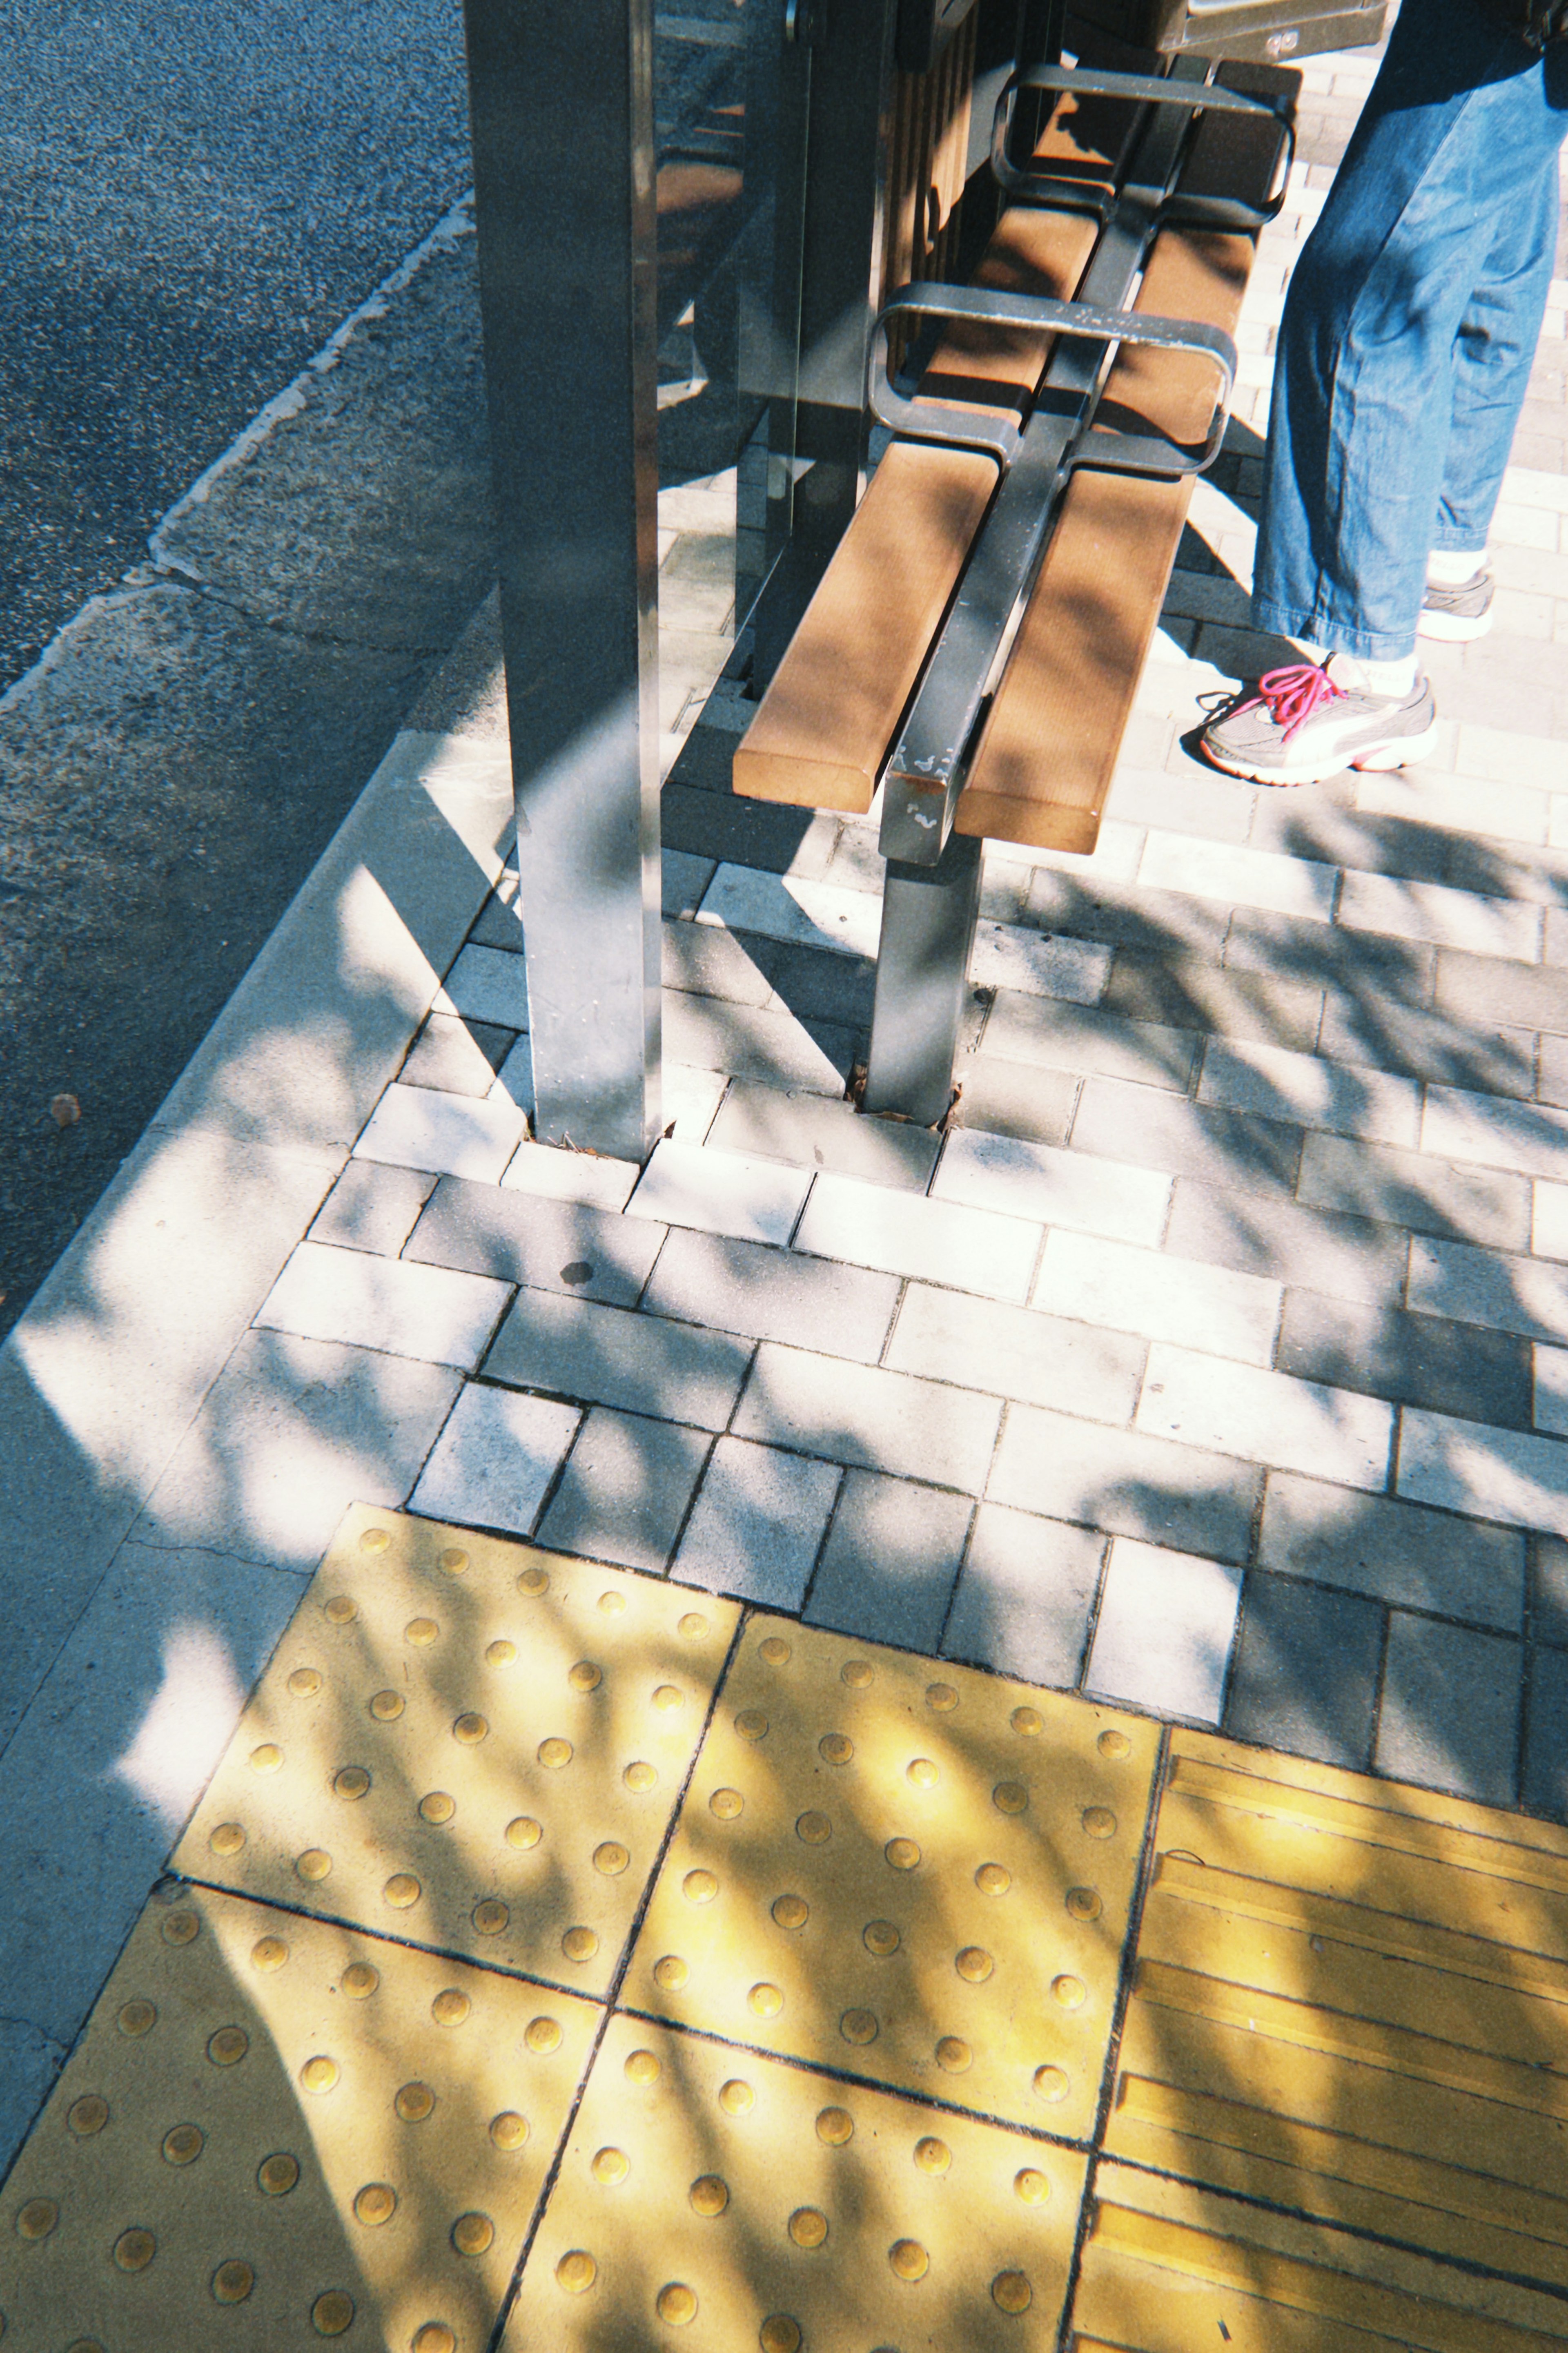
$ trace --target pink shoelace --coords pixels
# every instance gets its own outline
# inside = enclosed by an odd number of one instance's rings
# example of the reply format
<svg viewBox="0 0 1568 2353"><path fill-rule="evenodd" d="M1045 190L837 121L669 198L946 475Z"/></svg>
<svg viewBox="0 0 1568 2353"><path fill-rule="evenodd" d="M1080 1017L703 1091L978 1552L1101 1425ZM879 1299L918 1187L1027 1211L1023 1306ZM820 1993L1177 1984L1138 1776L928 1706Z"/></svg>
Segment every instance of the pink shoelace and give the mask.
<svg viewBox="0 0 1568 2353"><path fill-rule="evenodd" d="M1282 742L1289 744L1312 714L1329 702L1343 698L1343 691L1330 680L1325 670L1310 662L1279 668L1259 677L1258 694L1237 707L1238 712L1264 705L1274 722L1282 726Z"/></svg>

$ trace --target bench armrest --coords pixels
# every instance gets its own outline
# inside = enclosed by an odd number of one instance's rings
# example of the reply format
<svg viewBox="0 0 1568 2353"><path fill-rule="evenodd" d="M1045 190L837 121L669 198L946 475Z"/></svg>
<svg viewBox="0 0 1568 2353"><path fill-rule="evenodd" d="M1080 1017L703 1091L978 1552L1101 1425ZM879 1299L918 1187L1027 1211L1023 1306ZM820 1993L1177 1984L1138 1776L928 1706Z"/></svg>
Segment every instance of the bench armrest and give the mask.
<svg viewBox="0 0 1568 2353"><path fill-rule="evenodd" d="M1066 462L1134 473L1173 476L1205 471L1220 450L1237 362L1236 344L1226 332L1194 322L994 290L916 282L896 290L877 319L868 358L868 404L878 421L904 438L985 450L1007 468L1018 448L1024 428L1016 419L901 391L888 369L889 322L899 315L980 321L1001 327L1020 327L1112 344L1123 343L1201 353L1215 364L1222 383L1205 442L1196 453L1160 435L1136 436L1110 432L1086 434L1074 444Z"/></svg>
<svg viewBox="0 0 1568 2353"><path fill-rule="evenodd" d="M1184 107L1186 111L1247 115L1273 121L1284 136L1286 153L1276 195L1260 204L1214 195L1183 195L1179 188L1164 200L1160 211L1161 222L1224 229L1256 229L1276 216L1283 204L1296 149L1296 131L1288 97L1279 102L1215 84L1171 79L1159 76L1042 64L1014 72L998 96L994 120L991 155L992 172L1002 187L1025 202L1106 215L1115 200L1116 191L1099 191L1016 164L1008 147L1019 92L1030 90Z"/></svg>

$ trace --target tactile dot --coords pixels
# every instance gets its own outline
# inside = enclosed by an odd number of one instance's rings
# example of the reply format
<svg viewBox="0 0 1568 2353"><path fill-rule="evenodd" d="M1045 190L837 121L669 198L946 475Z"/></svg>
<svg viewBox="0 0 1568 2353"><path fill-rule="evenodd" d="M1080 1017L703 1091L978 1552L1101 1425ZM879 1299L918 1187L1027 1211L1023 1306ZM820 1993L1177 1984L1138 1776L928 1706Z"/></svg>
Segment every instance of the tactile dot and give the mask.
<svg viewBox="0 0 1568 2353"><path fill-rule="evenodd" d="M512 2152L523 2147L529 2137L530 2128L527 2119L517 2112L509 2110L499 2113L490 2122L489 2137L496 2147L505 2152Z"/></svg>
<svg viewBox="0 0 1568 2353"><path fill-rule="evenodd" d="M759 2333L760 2353L801 2353L803 2338L799 2324L789 2315L773 2315L764 2319Z"/></svg>
<svg viewBox="0 0 1568 2353"><path fill-rule="evenodd" d="M552 1736L548 1737L540 1744L537 1753L539 1762L548 1769L558 1770L569 1764L574 1754L573 1744L565 1738Z"/></svg>
<svg viewBox="0 0 1568 2353"><path fill-rule="evenodd" d="M525 2041L529 2049L538 2054L552 2054L560 2047L563 2038L563 2031L558 2021L549 2015L541 2015L532 2020L525 2031Z"/></svg>
<svg viewBox="0 0 1568 2353"><path fill-rule="evenodd" d="M816 2126L818 2138L830 2147L843 2147L852 2138L854 2131L853 2119L846 2110L836 2106L827 2106L818 2113Z"/></svg>
<svg viewBox="0 0 1568 2353"><path fill-rule="evenodd" d="M708 1631L708 1620L700 1612L689 1611L682 1615L679 1622L679 1631L687 1640L699 1640Z"/></svg>
<svg viewBox="0 0 1568 2353"><path fill-rule="evenodd" d="M114 2242L111 2257L119 2269L129 2274L137 2274L147 2268L156 2254L156 2239L152 2232L139 2227L127 2230Z"/></svg>
<svg viewBox="0 0 1568 2353"><path fill-rule="evenodd" d="M208 1843L211 1852L221 1857L232 1857L242 1850L246 1842L246 1833L242 1825L237 1822L225 1822L216 1825L209 1836Z"/></svg>
<svg viewBox="0 0 1568 2353"><path fill-rule="evenodd" d="M304 2089L313 2094L323 2094L334 2088L339 2081L341 2072L337 2063L330 2055L317 2054L307 2060L300 2070L300 2082Z"/></svg>
<svg viewBox="0 0 1568 2353"><path fill-rule="evenodd" d="M17 2234L26 2241L37 2242L51 2235L58 2223L59 2210L55 2200L41 2198L31 2200L23 2205L16 2218Z"/></svg>
<svg viewBox="0 0 1568 2353"><path fill-rule="evenodd" d="M631 1791L640 1794L650 1790L657 1785L658 1778L657 1768L647 1760L633 1760L626 1768L622 1778L625 1785Z"/></svg>
<svg viewBox="0 0 1568 2353"><path fill-rule="evenodd" d="M916 1788L926 1788L935 1786L940 1778L940 1770L934 1760L922 1757L917 1757L906 1767L906 1778Z"/></svg>
<svg viewBox="0 0 1568 2353"><path fill-rule="evenodd" d="M431 2016L436 2023L445 2028L453 2028L465 2022L470 2014L472 2006L470 1997L459 1989L447 1987L437 1993L431 2003Z"/></svg>
<svg viewBox="0 0 1568 2353"><path fill-rule="evenodd" d="M383 1891L384 1899L391 1908L401 1910L410 1908L420 1899L421 1888L418 1879L410 1873L399 1873L392 1875L385 1883Z"/></svg>
<svg viewBox="0 0 1568 2353"><path fill-rule="evenodd" d="M405 1702L401 1694L391 1689L383 1689L374 1694L368 1704L368 1712L374 1720L384 1723L394 1721L401 1716L405 1709Z"/></svg>
<svg viewBox="0 0 1568 2353"><path fill-rule="evenodd" d="M1058 2104L1066 2097L1069 2087L1069 2080L1065 2071L1058 2066L1048 2064L1037 2069L1032 2079L1035 2094L1043 2102L1052 2105Z"/></svg>
<svg viewBox="0 0 1568 2353"><path fill-rule="evenodd" d="M1022 2202L1030 2205L1045 2204L1050 2196L1050 2184L1046 2175L1033 2168L1024 2168L1016 2174L1014 2181L1015 2193Z"/></svg>
<svg viewBox="0 0 1568 2353"><path fill-rule="evenodd" d="M193 2124L183 2124L174 2127L165 2135L161 2146L161 2152L164 2161L174 2167L182 2168L193 2163L199 2158L205 2146L205 2136L199 2127Z"/></svg>
<svg viewBox="0 0 1568 2353"><path fill-rule="evenodd" d="M457 2353L457 2338L454 2331L446 2323L432 2321L424 2324L416 2330L411 2341L411 2353Z"/></svg>
<svg viewBox="0 0 1568 2353"><path fill-rule="evenodd" d="M163 1940L174 1947L184 1947L195 1941L200 1931L200 1922L197 1915L190 1911L181 1910L169 1913L163 1921L161 1930Z"/></svg>
<svg viewBox="0 0 1568 2353"><path fill-rule="evenodd" d="M848 1736L839 1733L829 1733L822 1737L818 1744L818 1753L828 1765L837 1767L847 1763L854 1756L854 1743Z"/></svg>
<svg viewBox="0 0 1568 2353"><path fill-rule="evenodd" d="M1060 1974L1052 1980L1051 1990L1053 1998L1061 2009L1077 2010L1085 2002L1087 1989L1082 1980L1069 1974Z"/></svg>
<svg viewBox="0 0 1568 2353"><path fill-rule="evenodd" d="M353 2199L353 2212L358 2221L368 2227L378 2227L385 2224L394 2215L398 2202L395 2189L388 2183L372 2182L362 2187Z"/></svg>
<svg viewBox="0 0 1568 2353"><path fill-rule="evenodd" d="M343 1991L354 2000L366 2000L378 1989L380 1981L379 1973L373 1965L363 1962L357 1962L350 1965L344 1972L341 1981Z"/></svg>
<svg viewBox="0 0 1568 2353"><path fill-rule="evenodd" d="M1005 1866L995 1862L987 1862L978 1868L974 1875L974 1883L981 1892L991 1896L1000 1896L1007 1893L1012 1883L1011 1875Z"/></svg>
<svg viewBox="0 0 1568 2353"><path fill-rule="evenodd" d="M1126 1734L1116 1728L1108 1728L1100 1733L1097 1741L1097 1746L1100 1754L1110 1758L1121 1758L1130 1752L1131 1743Z"/></svg>
<svg viewBox="0 0 1568 2353"><path fill-rule="evenodd" d="M360 1539L360 1551L375 1556L389 1549L392 1540L390 1532L380 1528L369 1528L363 1533Z"/></svg>
<svg viewBox="0 0 1568 2353"><path fill-rule="evenodd" d="M687 1983L689 1973L687 1963L679 1955L666 1955L655 1964L653 1974L656 1981L665 1991L678 1991Z"/></svg>
<svg viewBox="0 0 1568 2353"><path fill-rule="evenodd" d="M306 1849L297 1857L294 1867L297 1875L307 1883L319 1883L331 1873L331 1859L325 1851L318 1848Z"/></svg>
<svg viewBox="0 0 1568 2353"><path fill-rule="evenodd" d="M894 2242L889 2253L889 2264L898 2277L908 2282L914 2282L923 2278L929 2269L930 2258L926 2249L916 2241L902 2239Z"/></svg>
<svg viewBox="0 0 1568 2353"><path fill-rule="evenodd" d="M585 1692L596 1689L603 1680L602 1670L592 1662L584 1660L576 1662L569 1671L568 1681L574 1689Z"/></svg>
<svg viewBox="0 0 1568 2353"><path fill-rule="evenodd" d="M959 1704L959 1695L954 1687L944 1683L934 1683L927 1687L925 1696L927 1704L933 1712L943 1713L953 1711Z"/></svg>
<svg viewBox="0 0 1568 2353"><path fill-rule="evenodd" d="M599 1948L599 1939L594 1929L583 1925L574 1925L564 1932L561 1940L561 1948L564 1957L574 1963L582 1964L594 1957Z"/></svg>
<svg viewBox="0 0 1568 2353"><path fill-rule="evenodd" d="M624 2181L630 2170L630 2162L625 2152L618 2147L605 2146L597 2151L591 2161L591 2169L594 2179L603 2186L615 2186Z"/></svg>
<svg viewBox="0 0 1568 2353"><path fill-rule="evenodd" d="M709 2174L698 2178L691 2185L689 2194L690 2205L699 2215L708 2219L715 2218L725 2211L730 2202L730 2194L727 2184L717 2175Z"/></svg>
<svg viewBox="0 0 1568 2353"><path fill-rule="evenodd" d="M292 1672L288 1678L287 1687L290 1694L299 1697L313 1696L321 1690L322 1677L319 1671L311 1667L300 1667Z"/></svg>
<svg viewBox="0 0 1568 2353"><path fill-rule="evenodd" d="M488 2215L476 2211L460 2215L452 2226L451 2242L458 2253L467 2257L476 2257L489 2251L495 2239L495 2225Z"/></svg>
<svg viewBox="0 0 1568 2353"><path fill-rule="evenodd" d="M698 1868L688 1872L682 1879L682 1891L688 1901L697 1905L705 1905L712 1901L718 1892L719 1883L715 1874L707 1869Z"/></svg>
<svg viewBox="0 0 1568 2353"><path fill-rule="evenodd" d="M656 2301L656 2308L660 2318L669 2325L684 2326L696 2316L699 2300L694 2291L685 2283L672 2282L662 2287Z"/></svg>
<svg viewBox="0 0 1568 2353"><path fill-rule="evenodd" d="M969 2044L961 2038L948 2036L940 2039L935 2047L935 2054L939 2064L948 2073L958 2073L967 2072L973 2062L973 2052Z"/></svg>
<svg viewBox="0 0 1568 2353"><path fill-rule="evenodd" d="M429 2084L416 2080L401 2086L395 2098L395 2110L402 2121L416 2123L426 2121L433 2112L436 2105L436 2096Z"/></svg>
<svg viewBox="0 0 1568 2353"><path fill-rule="evenodd" d="M915 1841L906 1837L895 1837L887 1842L884 1850L885 1859L892 1868L901 1871L914 1870L920 1864L921 1858L921 1849Z"/></svg>
<svg viewBox="0 0 1568 2353"><path fill-rule="evenodd" d="M357 1801L366 1794L372 1786L372 1777L365 1768L356 1766L343 1767L334 1776L333 1789L340 1798L351 1802Z"/></svg>
<svg viewBox="0 0 1568 2353"><path fill-rule="evenodd" d="M504 1835L506 1843L515 1850L529 1850L538 1844L542 1835L542 1827L536 1819L527 1816L515 1818L508 1823Z"/></svg>
<svg viewBox="0 0 1568 2353"><path fill-rule="evenodd" d="M628 1866L630 1859L628 1849L617 1841L607 1841L595 1847L593 1857L594 1866L603 1875L614 1877L622 1874Z"/></svg>
<svg viewBox="0 0 1568 2353"><path fill-rule="evenodd" d="M851 1659L844 1663L840 1671L841 1681L847 1686L858 1689L868 1686L874 1679L875 1670L868 1661L858 1659Z"/></svg>
<svg viewBox="0 0 1568 2353"><path fill-rule="evenodd" d="M531 1567L521 1571L516 1580L516 1589L528 1598L536 1598L542 1595L548 1589L550 1581L547 1572L537 1567Z"/></svg>
<svg viewBox="0 0 1568 2353"><path fill-rule="evenodd" d="M721 2087L718 2096L721 2106L730 2115L738 2116L748 2114L754 2105L754 2093L751 2084L745 2079L729 2079Z"/></svg>
<svg viewBox="0 0 1568 2353"><path fill-rule="evenodd" d="M743 1811L744 1800L742 1792L727 1787L715 1789L710 1799L710 1810L716 1819L726 1821L737 1820Z"/></svg>
<svg viewBox="0 0 1568 2353"><path fill-rule="evenodd" d="M597 1607L602 1613L607 1616L617 1616L625 1613L626 1604L625 1597L615 1589L606 1589L598 1596Z"/></svg>
<svg viewBox="0 0 1568 2353"><path fill-rule="evenodd" d="M629 2053L625 2064L624 2072L628 2080L640 2086L647 2086L657 2081L661 2072L660 2062L654 2052L646 2049L637 2049Z"/></svg>
<svg viewBox="0 0 1568 2353"><path fill-rule="evenodd" d="M319 2335L331 2337L345 2334L353 2323L355 2309L353 2298L344 2291L330 2290L317 2297L312 2306L310 2315L312 2326Z"/></svg>
<svg viewBox="0 0 1568 2353"><path fill-rule="evenodd" d="M736 1731L748 1742L758 1743L766 1737L769 1728L769 1719L761 1710L746 1709L737 1714L734 1722Z"/></svg>
<svg viewBox="0 0 1568 2353"><path fill-rule="evenodd" d="M759 1645L758 1655L766 1663L773 1666L780 1666L787 1662L791 1655L791 1645L779 1636L770 1636L763 1639Z"/></svg>
<svg viewBox="0 0 1568 2353"><path fill-rule="evenodd" d="M1032 1706L1021 1705L1013 1711L1010 1717L1011 1728L1019 1735L1027 1737L1037 1737L1044 1731L1044 1720L1040 1713Z"/></svg>
<svg viewBox="0 0 1568 2353"><path fill-rule="evenodd" d="M510 1640L502 1638L491 1641L486 1648L484 1654L486 1662L493 1667L506 1667L515 1663L518 1655L516 1645Z"/></svg>
<svg viewBox="0 0 1568 2353"><path fill-rule="evenodd" d="M1102 1841L1110 1839L1115 1833L1117 1827L1117 1818L1110 1809L1096 1806L1085 1810L1081 1817L1081 1827L1089 1836Z"/></svg>
<svg viewBox="0 0 1568 2353"><path fill-rule="evenodd" d="M788 2225L789 2236L795 2244L804 2249L814 2249L822 2245L829 2235L828 2219L817 2209L803 2206L791 2215Z"/></svg>
<svg viewBox="0 0 1568 2353"><path fill-rule="evenodd" d="M330 1599L324 1606L324 1614L331 1623L341 1626L353 1621L358 1617L357 1605L352 1598L346 1595L337 1595Z"/></svg>
<svg viewBox="0 0 1568 2353"><path fill-rule="evenodd" d="M876 2040L879 2030L879 2021L874 2012L865 2008L852 2007L842 2014L839 2024L840 2035L845 2042L853 2045L866 2045Z"/></svg>
<svg viewBox="0 0 1568 2353"><path fill-rule="evenodd" d="M760 1982L752 1987L747 1997L748 2007L754 2015L763 2018L777 2016L784 2007L784 1998L780 1989L771 1983Z"/></svg>
<svg viewBox="0 0 1568 2353"><path fill-rule="evenodd" d="M772 1907L772 1916L777 1926L787 1930L795 1930L804 1926L809 1916L809 1907L805 1899L795 1894L785 1894L776 1899Z"/></svg>
<svg viewBox="0 0 1568 2353"><path fill-rule="evenodd" d="M449 1822L456 1813L456 1803L450 1794L441 1790L433 1790L419 1800L418 1812L426 1823L439 1826Z"/></svg>
<svg viewBox="0 0 1568 2353"><path fill-rule="evenodd" d="M901 1941L900 1932L895 1924L882 1919L874 1919L867 1924L863 1931L862 1940L867 1949L876 1957L885 1957L899 1950Z"/></svg>
<svg viewBox="0 0 1568 2353"><path fill-rule="evenodd" d="M109 2103L100 2094L89 2094L82 2096L74 2102L68 2112L67 2123L71 2132L79 2137L93 2137L106 2126L110 2116Z"/></svg>
<svg viewBox="0 0 1568 2353"><path fill-rule="evenodd" d="M442 1550L437 1556L437 1566L448 1575L462 1575L469 1566L469 1556L466 1550L458 1547L448 1547Z"/></svg>
<svg viewBox="0 0 1568 2353"><path fill-rule="evenodd" d="M999 2310L1011 2315L1021 2314L1028 2309L1032 2302L1032 2290L1026 2275L1018 2271L1009 2270L999 2273L992 2283L991 2295Z"/></svg>
<svg viewBox="0 0 1568 2353"><path fill-rule="evenodd" d="M1002 1781L993 1790L993 1803L999 1811L1006 1815L1016 1815L1026 1811L1028 1801L1028 1793L1024 1785L1015 1781Z"/></svg>
<svg viewBox="0 0 1568 2353"><path fill-rule="evenodd" d="M955 1957L955 1968L962 1978L971 1983L984 1983L994 1973L994 1963L992 1956L983 1948L976 1947L968 1947L960 1950Z"/></svg>
<svg viewBox="0 0 1568 2353"><path fill-rule="evenodd" d="M258 2170L258 2185L264 2194L270 2197L285 2196L297 2186L300 2176L300 2169L297 2159L288 2152L276 2152L263 2160Z"/></svg>
<svg viewBox="0 0 1568 2353"><path fill-rule="evenodd" d="M217 2030L210 2038L206 2046L208 2058L216 2065L226 2067L235 2065L244 2059L249 2048L248 2038L243 2030L232 2026Z"/></svg>
<svg viewBox="0 0 1568 2353"><path fill-rule="evenodd" d="M405 1627L405 1640L415 1647L427 1647L436 1641L440 1630L437 1621L426 1616L419 1616L410 1620Z"/></svg>
<svg viewBox="0 0 1568 2353"><path fill-rule="evenodd" d="M573 2250L563 2255L556 2266L555 2276L558 2284L568 2294L583 2294L592 2287L596 2277L597 2267L592 2255L582 2250Z"/></svg>
<svg viewBox="0 0 1568 2353"><path fill-rule="evenodd" d="M509 1906L496 1899L486 1899L475 1905L471 1915L472 1925L479 1935L493 1936L503 1933L509 1925L510 1916Z"/></svg>
<svg viewBox="0 0 1568 2353"><path fill-rule="evenodd" d="M480 1713L466 1712L458 1716L452 1726L453 1738L462 1745L470 1746L479 1744L486 1738L489 1728L486 1718Z"/></svg>
<svg viewBox="0 0 1568 2353"><path fill-rule="evenodd" d="M120 2031L128 2038L139 2039L146 2035L156 2022L157 2011L153 2003L141 2000L133 2000L124 2004L118 2014L117 2022Z"/></svg>
<svg viewBox="0 0 1568 2353"><path fill-rule="evenodd" d="M221 2263L211 2276L210 2290L215 2301L226 2305L238 2304L247 2299L255 2285L255 2273L250 2264L241 2259L230 2259Z"/></svg>
<svg viewBox="0 0 1568 2353"><path fill-rule="evenodd" d="M1081 1921L1090 1921L1100 1916L1102 1910L1102 1901L1097 1891L1089 1887L1077 1886L1068 1890L1065 1899L1066 1907L1070 1916Z"/></svg>
<svg viewBox="0 0 1568 2353"><path fill-rule="evenodd" d="M804 1842L812 1845L826 1844L832 1838L832 1822L826 1815L816 1810L807 1810L797 1818L795 1828L797 1837Z"/></svg>

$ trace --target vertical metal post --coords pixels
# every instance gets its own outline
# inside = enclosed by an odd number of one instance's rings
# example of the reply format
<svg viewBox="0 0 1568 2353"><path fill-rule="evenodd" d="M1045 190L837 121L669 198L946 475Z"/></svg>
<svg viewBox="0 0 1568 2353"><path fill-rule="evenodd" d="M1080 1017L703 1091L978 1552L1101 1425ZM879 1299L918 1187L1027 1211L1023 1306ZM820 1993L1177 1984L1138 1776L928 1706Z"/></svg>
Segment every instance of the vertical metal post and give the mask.
<svg viewBox="0 0 1568 2353"><path fill-rule="evenodd" d="M896 1112L921 1124L933 1125L950 1107L952 1076L980 899L982 843L953 834L934 866L888 860L864 1109Z"/></svg>
<svg viewBox="0 0 1568 2353"><path fill-rule="evenodd" d="M651 0L465 0L481 308L492 452L537 1135L641 1159L658 1133L659 1032L655 237Z"/></svg>

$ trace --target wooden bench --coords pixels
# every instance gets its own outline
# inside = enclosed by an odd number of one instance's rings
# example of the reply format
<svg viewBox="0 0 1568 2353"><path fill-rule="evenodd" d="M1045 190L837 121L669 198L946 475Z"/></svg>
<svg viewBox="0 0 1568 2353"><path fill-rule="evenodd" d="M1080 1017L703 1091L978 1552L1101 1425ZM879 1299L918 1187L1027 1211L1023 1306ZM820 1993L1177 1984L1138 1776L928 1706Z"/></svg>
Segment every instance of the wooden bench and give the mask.
<svg viewBox="0 0 1568 2353"><path fill-rule="evenodd" d="M1191 497L1194 453L1215 421L1217 358L1237 324L1255 248L1256 222L1282 175L1289 134L1276 113L1218 111L1259 92L1279 106L1295 78L1268 69L1226 69L1227 98L1173 80L1186 102L1159 106L1120 92L1124 78L1103 74L1099 90L1061 93L1027 163L1037 200L1007 204L972 283L986 296L1125 305L1116 272L1137 286L1130 310L1142 322L1191 322L1206 352L1118 340L1114 346L1028 323L1026 302L1005 325L976 317L948 322L901 420L948 436L892 440L733 756L737 794L864 815L884 783L881 847L888 863L866 1106L932 1124L946 1113L978 900L981 844L991 839L1076 852L1090 851ZM1131 472L1131 435L1169 449L1168 470ZM960 444L965 433L999 443L998 454ZM903 290L929 303L957 293Z"/></svg>

